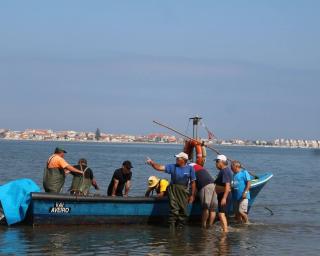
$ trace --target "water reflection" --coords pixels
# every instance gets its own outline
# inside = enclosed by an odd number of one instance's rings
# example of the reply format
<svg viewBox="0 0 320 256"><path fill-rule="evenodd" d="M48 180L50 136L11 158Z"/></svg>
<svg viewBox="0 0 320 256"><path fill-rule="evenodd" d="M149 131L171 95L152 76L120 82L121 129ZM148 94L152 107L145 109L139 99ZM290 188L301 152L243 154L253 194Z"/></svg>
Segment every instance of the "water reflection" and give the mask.
<svg viewBox="0 0 320 256"><path fill-rule="evenodd" d="M170 233L168 227L140 226L92 226L88 227L24 227L2 228L0 235L0 255L6 255L10 254L17 255L25 254L40 255L64 255L75 254L96 255L102 254L133 255L142 254L157 255L161 254L182 255L230 255L230 248L228 235L222 234L215 229L207 230L200 229L199 227L187 227L174 233Z"/></svg>
<svg viewBox="0 0 320 256"><path fill-rule="evenodd" d="M255 255L260 254L277 255L279 250L287 254L290 250L303 251L307 254L314 251L314 247L317 243L317 230L311 227L297 226L293 229L292 225L258 224L233 226L228 234L221 233L218 223L212 228L205 230L197 226L188 226L171 234L168 227L136 225L128 226L60 226L32 227L18 226L10 228L0 227L0 255L68 255L72 254L83 255L198 255ZM292 239L295 239L308 236L307 242L303 246L291 243Z"/></svg>
<svg viewBox="0 0 320 256"><path fill-rule="evenodd" d="M0 255L12 255L23 254L27 251L27 247L25 243L26 240L24 236L24 233L19 230L20 229L1 227L0 232Z"/></svg>

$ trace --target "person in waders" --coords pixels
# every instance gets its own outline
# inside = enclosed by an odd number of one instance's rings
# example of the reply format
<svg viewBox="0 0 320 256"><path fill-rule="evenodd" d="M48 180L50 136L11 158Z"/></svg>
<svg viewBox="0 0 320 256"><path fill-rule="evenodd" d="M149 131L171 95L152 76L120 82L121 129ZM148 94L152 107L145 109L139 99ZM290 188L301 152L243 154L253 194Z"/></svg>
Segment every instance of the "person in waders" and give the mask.
<svg viewBox="0 0 320 256"><path fill-rule="evenodd" d="M176 164L161 165L156 163L152 160L148 158L146 162L156 170L165 172L171 175L171 182L168 188L169 208L170 208L169 217L169 221L170 229L177 227L183 227L186 221L187 217L187 209L188 203L193 203L195 199L196 188L196 184L195 182L196 178L194 168L187 164L188 158L188 154L182 152L176 155ZM190 182L191 186L191 195L189 195L189 191L188 186Z"/></svg>
<svg viewBox="0 0 320 256"><path fill-rule="evenodd" d="M75 167L75 168L80 170L83 172L83 176L77 173L71 173L73 176L73 178L70 190L70 194L75 195L88 195L91 186L93 186L97 191L99 188L95 179L93 175L93 171L87 165L87 160L83 158L78 161L78 165L73 166Z"/></svg>
<svg viewBox="0 0 320 256"><path fill-rule="evenodd" d="M44 170L43 183L43 185L45 192L50 193L60 193L65 181L66 174L70 172L77 173L82 175L84 173L83 172L75 168L71 165L65 161L64 156L65 153L67 153L63 148L57 147L54 152L54 154L50 156L47 162L46 166Z"/></svg>

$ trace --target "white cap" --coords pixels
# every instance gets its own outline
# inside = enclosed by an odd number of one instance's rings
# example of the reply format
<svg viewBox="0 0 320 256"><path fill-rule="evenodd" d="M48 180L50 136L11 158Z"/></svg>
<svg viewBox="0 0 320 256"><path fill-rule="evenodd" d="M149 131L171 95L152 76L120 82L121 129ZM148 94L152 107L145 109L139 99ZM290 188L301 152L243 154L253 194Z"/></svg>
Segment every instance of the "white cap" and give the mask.
<svg viewBox="0 0 320 256"><path fill-rule="evenodd" d="M224 155L217 155L217 156L215 160L220 160L226 162L227 162L227 157Z"/></svg>
<svg viewBox="0 0 320 256"><path fill-rule="evenodd" d="M182 158L186 160L188 160L188 154L184 153L185 152L181 152L178 154L174 156L177 158Z"/></svg>

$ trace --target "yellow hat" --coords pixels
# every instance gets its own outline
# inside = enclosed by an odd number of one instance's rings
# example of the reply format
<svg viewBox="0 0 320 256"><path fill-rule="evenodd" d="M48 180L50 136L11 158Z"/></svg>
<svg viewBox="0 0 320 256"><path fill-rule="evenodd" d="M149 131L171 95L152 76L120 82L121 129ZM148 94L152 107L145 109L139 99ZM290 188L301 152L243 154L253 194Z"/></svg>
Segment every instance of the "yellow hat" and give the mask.
<svg viewBox="0 0 320 256"><path fill-rule="evenodd" d="M160 180L158 177L154 176L150 176L148 179L148 187L151 188L155 187L158 183Z"/></svg>

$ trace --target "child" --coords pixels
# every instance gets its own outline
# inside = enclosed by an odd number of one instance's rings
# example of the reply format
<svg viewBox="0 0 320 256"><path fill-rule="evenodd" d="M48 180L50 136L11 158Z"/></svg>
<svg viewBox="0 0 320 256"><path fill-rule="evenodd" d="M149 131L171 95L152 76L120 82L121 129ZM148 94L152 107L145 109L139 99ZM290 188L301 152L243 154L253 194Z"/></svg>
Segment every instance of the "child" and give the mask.
<svg viewBox="0 0 320 256"><path fill-rule="evenodd" d="M231 164L231 168L234 173L233 180L233 185L232 196L234 203L234 210L236 217L236 218L239 222L248 223L248 201L250 198L250 191L249 193L251 183L250 182L251 179L249 174L247 170L243 169L240 162L235 160Z"/></svg>

